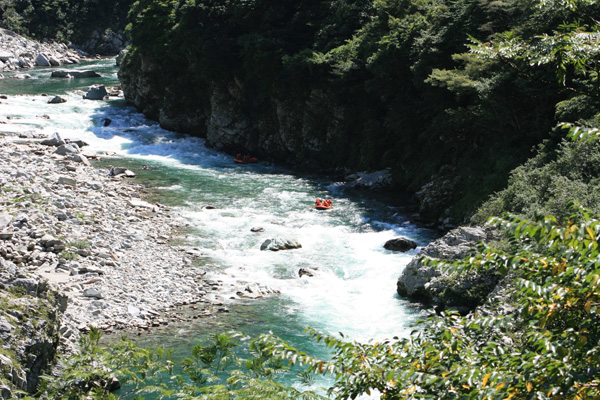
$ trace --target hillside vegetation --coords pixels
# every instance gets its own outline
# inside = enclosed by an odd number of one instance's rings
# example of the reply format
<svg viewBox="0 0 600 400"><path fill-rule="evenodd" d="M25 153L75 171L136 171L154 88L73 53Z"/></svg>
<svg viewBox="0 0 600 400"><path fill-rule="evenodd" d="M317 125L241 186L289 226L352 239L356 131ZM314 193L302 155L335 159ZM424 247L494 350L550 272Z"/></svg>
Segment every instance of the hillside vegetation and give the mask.
<svg viewBox="0 0 600 400"><path fill-rule="evenodd" d="M107 54L116 54L113 47L89 39L116 34L122 34L126 23L127 14L134 0L0 0L0 27L11 30L24 36L39 40L53 40L61 42L72 42L78 45L87 44L85 51Z"/></svg>
<svg viewBox="0 0 600 400"><path fill-rule="evenodd" d="M422 216L442 219L449 216L460 220L474 213L479 204L492 193L506 187L509 172L536 154L538 144L545 143L545 152L552 155L565 133L554 127L560 122L594 123L597 107L597 51L587 54L588 59L570 62L568 39L572 32L594 30L600 11L596 2L579 2L575 8L560 2L542 5L537 1L462 0L458 1L400 0L240 1L140 0L131 8L129 29L133 49L120 74L128 100L166 127L207 137L210 145L234 152L241 149L293 163L364 170L392 169L396 187L419 194ZM503 51L482 43L517 44L540 40L542 34L558 38L554 43L546 43L548 54L537 59L524 48Z"/></svg>

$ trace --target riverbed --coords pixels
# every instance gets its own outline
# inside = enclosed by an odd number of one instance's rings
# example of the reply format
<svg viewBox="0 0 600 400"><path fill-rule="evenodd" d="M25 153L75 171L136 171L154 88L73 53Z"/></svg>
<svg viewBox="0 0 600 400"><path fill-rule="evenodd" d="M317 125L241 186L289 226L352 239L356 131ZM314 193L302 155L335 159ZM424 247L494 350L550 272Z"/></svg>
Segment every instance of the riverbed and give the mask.
<svg viewBox="0 0 600 400"><path fill-rule="evenodd" d="M184 356L192 344L201 341L211 332L235 329L253 336L271 331L289 341L298 348L325 355L302 331L308 326L336 336L341 331L351 340L366 341L407 335L421 310L395 294L396 281L403 268L418 251L435 237L435 233L413 225L396 205L392 196L346 190L342 182L334 182L315 173L299 172L261 160L255 164L242 165L233 163L233 157L206 147L204 140L167 131L145 118L121 98L98 101L83 100L82 95L89 85L99 83L114 87L118 82L114 58L77 65L77 69L95 69L103 78L85 79L50 79L51 68L37 68L27 72L33 77L27 80L3 79L0 83L0 94L10 96L9 101L1 100L0 132L59 132L62 137L83 140L89 144L85 151L100 154L105 164L124 164L136 172L138 182L153 187L153 200L173 208L186 220L186 227L176 242L202 253L202 264L194 266L206 270L206 278L219 282L220 289L211 295L212 300L222 302L227 311L210 318L160 327L134 339L142 345L174 347L176 356ZM303 246L298 249L274 252L259 250L264 240L277 237L293 238ZM406 253L396 253L383 249L384 242L398 236L406 236L417 242L419 247ZM269 294L257 299L245 299L227 288L240 288L240 282L259 285L277 294ZM333 198L333 209L321 212L312 208L316 198ZM68 102L60 104L48 104L46 100L55 95L63 96ZM313 271L313 276L299 276L300 268ZM262 228L262 232L253 232L251 228Z"/></svg>

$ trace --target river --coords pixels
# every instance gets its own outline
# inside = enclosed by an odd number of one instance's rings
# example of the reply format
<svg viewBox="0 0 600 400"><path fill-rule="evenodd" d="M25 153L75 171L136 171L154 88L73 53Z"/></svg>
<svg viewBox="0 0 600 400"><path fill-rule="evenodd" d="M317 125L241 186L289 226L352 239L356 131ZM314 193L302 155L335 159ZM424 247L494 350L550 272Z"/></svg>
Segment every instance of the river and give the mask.
<svg viewBox="0 0 600 400"><path fill-rule="evenodd" d="M26 72L32 75L32 79L20 80L6 78L0 81L0 93L10 96L0 104L1 116L11 117L7 124L0 124L0 132L20 132L40 130L48 134L58 131L63 137L87 141L92 151L116 153L111 163L125 162L138 172L141 182L154 186L159 201L173 206L189 222L189 228L180 240L187 245L198 247L205 255L204 265L211 279L222 280L225 286L232 281L256 282L280 291L280 295L257 300L232 300L226 292L219 295L230 311L210 320L205 319L197 324L170 326L135 340L142 345L162 345L175 348L175 354L185 355L191 344L201 341L207 333L235 329L251 335L271 331L302 349L323 355L323 351L303 334L304 328L311 327L330 334L341 332L353 340L364 341L407 335L420 310L395 294L396 281L402 270L418 249L403 254L386 251L382 246L387 240L402 235L412 238L422 247L433 239L435 234L412 225L388 197L367 193L353 193L315 173L311 175L264 163L245 165L233 164L231 156L207 148L202 139L178 135L163 129L118 98L102 101L82 100L82 91L95 82L111 86L118 84L114 59L78 65L75 69L93 68L103 78L75 80L50 78L51 68L37 68ZM278 252L259 251L264 239L277 236L293 237L303 245L301 249ZM325 212L312 209L316 197L334 198L334 209ZM68 102L61 104L48 104L44 94L63 96ZM314 277L298 277L298 268L311 268L319 270ZM264 233L251 232L252 227L264 227ZM107 118L111 120L110 125L104 126Z"/></svg>

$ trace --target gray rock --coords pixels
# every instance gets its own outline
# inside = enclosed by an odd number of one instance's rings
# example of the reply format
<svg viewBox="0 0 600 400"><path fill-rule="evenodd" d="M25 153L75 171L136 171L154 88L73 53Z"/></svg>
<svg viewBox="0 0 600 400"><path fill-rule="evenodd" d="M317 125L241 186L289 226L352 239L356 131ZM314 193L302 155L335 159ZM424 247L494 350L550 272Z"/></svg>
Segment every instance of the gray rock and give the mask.
<svg viewBox="0 0 600 400"><path fill-rule="evenodd" d="M399 295L408 297L418 301L431 302L444 306L457 306L456 302L460 302L467 299L466 292L477 286L483 285L482 290L491 290L497 279L492 276L481 276L475 275L453 276L443 275L438 267L431 265L426 265L421 260L422 255L430 258L451 261L464 258L473 250L478 243L485 242L496 239L496 233L492 229L479 227L461 227L449 232L444 236L431 243L410 261L401 274L397 283L397 291ZM478 304L470 304L474 307Z"/></svg>
<svg viewBox="0 0 600 400"><path fill-rule="evenodd" d="M77 187L77 181L74 179L68 177L60 176L57 182L59 184L75 187L73 188Z"/></svg>
<svg viewBox="0 0 600 400"><path fill-rule="evenodd" d="M136 200L132 199L128 201L128 205L133 207L140 208L148 208L153 209L155 206L153 204L140 200Z"/></svg>
<svg viewBox="0 0 600 400"><path fill-rule="evenodd" d="M417 243L412 240L405 237L399 237L387 241L384 245L385 249L393 251L406 252L413 249L417 248Z"/></svg>
<svg viewBox="0 0 600 400"><path fill-rule="evenodd" d="M48 58L48 62L49 62L51 66L61 66L61 62L55 57L53 56L49 56Z"/></svg>
<svg viewBox="0 0 600 400"><path fill-rule="evenodd" d="M46 139L41 141L41 144L51 146L60 146L65 144L65 141L63 140L58 132L56 132L52 134Z"/></svg>
<svg viewBox="0 0 600 400"><path fill-rule="evenodd" d="M80 152L80 148L74 143L70 143L59 146L54 152L54 153L61 155L68 155L77 154Z"/></svg>
<svg viewBox="0 0 600 400"><path fill-rule="evenodd" d="M77 154L72 156L72 160L76 162L82 163L87 166L91 166L91 164L87 157L85 155L81 154Z"/></svg>
<svg viewBox="0 0 600 400"><path fill-rule="evenodd" d="M104 100L108 98L108 93L104 85L93 85L89 87L88 92L84 95L84 99L93 100Z"/></svg>
<svg viewBox="0 0 600 400"><path fill-rule="evenodd" d="M31 79L31 75L29 74L16 74L9 77L15 79L20 80Z"/></svg>
<svg viewBox="0 0 600 400"><path fill-rule="evenodd" d="M9 60L14 57L14 55L13 53L2 50L0 50L0 61L5 62Z"/></svg>
<svg viewBox="0 0 600 400"><path fill-rule="evenodd" d="M48 104L56 104L65 103L67 100L60 96L54 96L54 97L49 100L48 99Z"/></svg>
<svg viewBox="0 0 600 400"><path fill-rule="evenodd" d="M1 214L0 212L0 230L2 230L9 226L13 219L12 215L6 212L2 212Z"/></svg>
<svg viewBox="0 0 600 400"><path fill-rule="evenodd" d="M35 65L44 67L48 67L51 65L49 60L48 59L45 55L40 53L38 55L35 60Z"/></svg>
<svg viewBox="0 0 600 400"><path fill-rule="evenodd" d="M254 233L263 232L266 230L262 227L253 227L252 229L251 227L251 232L256 232Z"/></svg>
<svg viewBox="0 0 600 400"><path fill-rule="evenodd" d="M136 176L135 173L125 168L121 167L112 167L111 170L110 174L113 176L125 175L127 177L134 177Z"/></svg>
<svg viewBox="0 0 600 400"><path fill-rule="evenodd" d="M102 76L96 72L92 70L85 70L81 71L77 70L59 70L51 72L51 77L56 78L72 78L76 79L85 78L95 78Z"/></svg>
<svg viewBox="0 0 600 400"><path fill-rule="evenodd" d="M304 276L312 277L316 274L317 270L312 268L300 268L298 272L298 274L300 278Z"/></svg>
<svg viewBox="0 0 600 400"><path fill-rule="evenodd" d="M286 250L302 248L302 246L296 239L278 238L274 238L270 239L267 239L261 246L260 250L265 251L265 250L274 251Z"/></svg>
<svg viewBox="0 0 600 400"><path fill-rule="evenodd" d="M86 288L83 292L83 296L86 297L94 298L98 299L102 299L105 297L104 296L99 290L91 288L87 289Z"/></svg>

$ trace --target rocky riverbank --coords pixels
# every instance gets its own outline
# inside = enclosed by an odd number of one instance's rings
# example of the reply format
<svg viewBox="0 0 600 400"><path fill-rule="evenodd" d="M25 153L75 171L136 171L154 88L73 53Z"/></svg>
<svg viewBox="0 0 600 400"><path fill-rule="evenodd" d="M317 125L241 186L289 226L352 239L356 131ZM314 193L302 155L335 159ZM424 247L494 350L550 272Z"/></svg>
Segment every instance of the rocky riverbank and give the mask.
<svg viewBox="0 0 600 400"><path fill-rule="evenodd" d="M149 203L141 199L145 188L129 179L134 174L124 169L96 169L88 161L98 156L81 150L85 144L79 141L63 142L58 135L50 141L30 134L26 138L0 137L0 299L3 305L0 309L0 335L5 345L15 356L0 359L2 366L18 366L8 380L15 383L11 389L33 389L37 374L25 377L35 348L43 348L40 357L32 357L38 372L54 358L58 347L68 352L75 349L79 336L93 325L106 331L131 328L144 332L155 326L191 319L208 317L227 310L221 301L225 297L255 298L262 295L260 286L244 284L224 288L221 282L204 279L208 267L199 249L170 245L169 241L184 224L183 220L165 206Z"/></svg>
<svg viewBox="0 0 600 400"><path fill-rule="evenodd" d="M0 71L13 71L19 69L31 68L35 66L49 67L52 66L56 67L64 65L78 64L84 55L62 43L42 43L28 39L13 32L5 29L0 28Z"/></svg>

